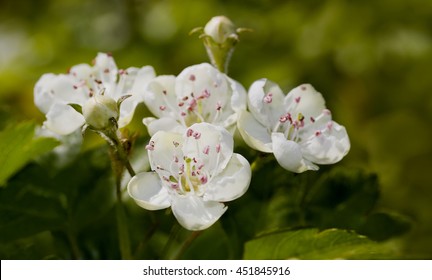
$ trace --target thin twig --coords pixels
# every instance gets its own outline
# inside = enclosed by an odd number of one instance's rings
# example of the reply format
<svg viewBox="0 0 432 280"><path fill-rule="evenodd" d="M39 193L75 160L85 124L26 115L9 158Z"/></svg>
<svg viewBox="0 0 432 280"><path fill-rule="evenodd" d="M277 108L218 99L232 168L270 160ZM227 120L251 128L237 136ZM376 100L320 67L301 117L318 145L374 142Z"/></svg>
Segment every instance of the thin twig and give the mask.
<svg viewBox="0 0 432 280"><path fill-rule="evenodd" d="M178 252L174 257L175 260L181 259L179 258L182 257L182 256L192 243L192 242L198 238L203 231L195 231L190 234L190 236L184 242Z"/></svg>

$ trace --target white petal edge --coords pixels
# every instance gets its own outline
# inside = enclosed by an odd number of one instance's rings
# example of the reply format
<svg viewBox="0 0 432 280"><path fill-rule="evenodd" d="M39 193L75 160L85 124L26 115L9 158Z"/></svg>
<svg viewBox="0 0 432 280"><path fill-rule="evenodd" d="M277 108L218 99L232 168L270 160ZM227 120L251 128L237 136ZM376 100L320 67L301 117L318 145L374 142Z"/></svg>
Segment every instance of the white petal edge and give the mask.
<svg viewBox="0 0 432 280"><path fill-rule="evenodd" d="M301 146L297 143L293 141L287 140L282 133L272 133L272 137L273 151L275 157L278 163L285 169L293 172L300 173L309 170L318 170L318 166L315 165L309 161L304 159L302 153Z"/></svg>
<svg viewBox="0 0 432 280"><path fill-rule="evenodd" d="M300 113L308 119L311 117L316 117L321 114L325 108L325 101L321 93L315 90L313 86L309 84L303 84L295 88L290 91L285 98L284 102L285 104L285 108L292 108L290 111L291 114L296 117ZM297 98L298 102L295 102Z"/></svg>
<svg viewBox="0 0 432 280"><path fill-rule="evenodd" d="M203 197L204 201L215 201L224 202L231 201L243 195L247 190L249 186L251 179L251 168L249 163L242 155L234 153L225 169L219 174L211 180L208 184Z"/></svg>
<svg viewBox="0 0 432 280"><path fill-rule="evenodd" d="M246 144L252 148L262 152L268 153L272 153L272 143L271 136L266 127L264 127L261 123L256 120L252 114L246 111L242 111L240 114L237 125L237 127L242 137Z"/></svg>
<svg viewBox="0 0 432 280"><path fill-rule="evenodd" d="M152 136L158 132L159 131L165 131L169 132L182 133L185 131L185 127L181 125L175 120L171 118L165 117L158 119L152 117L148 117L143 119L143 123L147 128L149 135Z"/></svg>
<svg viewBox="0 0 432 280"><path fill-rule="evenodd" d="M203 230L208 228L212 225L223 215L227 208L223 203L212 201L204 201L201 197L193 196L177 196L172 198L172 207L173 213L179 223L185 228L192 231L198 231Z"/></svg>
<svg viewBox="0 0 432 280"><path fill-rule="evenodd" d="M252 114L257 120L259 122L268 128L272 129L279 121L280 116L286 112L286 108L284 108L284 101L285 95L277 84L267 79L261 79L254 82L249 89L248 94L248 106L249 110ZM264 102L264 97L270 93L272 94L270 103Z"/></svg>
<svg viewBox="0 0 432 280"><path fill-rule="evenodd" d="M61 135L65 135L69 134L73 132L82 126L85 122L84 117L70 106L66 104L56 103L51 106L50 111L46 114L47 119L44 123L45 127L54 132Z"/></svg>
<svg viewBox="0 0 432 280"><path fill-rule="evenodd" d="M172 117L180 115L180 112L177 105L177 95L175 91L175 86L176 80L175 76L171 75L160 75L149 81L149 82L144 93L144 101L147 107L151 112L155 116L159 118L164 117L170 116ZM160 106L165 106L166 110L160 110Z"/></svg>
<svg viewBox="0 0 432 280"><path fill-rule="evenodd" d="M339 161L349 152L350 148L350 141L347 133L345 127L340 125L333 121L331 126L331 130L323 132L322 134L317 136L313 135L309 140L301 144L302 146L304 157L309 160L315 163L320 164L331 164L335 163Z"/></svg>
<svg viewBox="0 0 432 280"><path fill-rule="evenodd" d="M168 208L171 204L169 195L166 189L162 185L161 181L159 177L156 173L150 172L143 172L136 175L131 179L127 187L128 193L131 198L141 207L148 210L158 210Z"/></svg>
<svg viewBox="0 0 432 280"><path fill-rule="evenodd" d="M247 104L247 93L244 87L238 82L230 78L228 78L232 90L231 105L232 109L236 112L244 110L246 110Z"/></svg>
<svg viewBox="0 0 432 280"><path fill-rule="evenodd" d="M183 139L182 134L170 132L163 131L159 131L151 137L150 142L153 146L152 149L148 150L149 160L152 170L157 171L158 169L165 170L171 170L174 172L178 172L177 170L173 169L172 165L174 160L174 157L183 158L183 155L181 149L184 140Z"/></svg>

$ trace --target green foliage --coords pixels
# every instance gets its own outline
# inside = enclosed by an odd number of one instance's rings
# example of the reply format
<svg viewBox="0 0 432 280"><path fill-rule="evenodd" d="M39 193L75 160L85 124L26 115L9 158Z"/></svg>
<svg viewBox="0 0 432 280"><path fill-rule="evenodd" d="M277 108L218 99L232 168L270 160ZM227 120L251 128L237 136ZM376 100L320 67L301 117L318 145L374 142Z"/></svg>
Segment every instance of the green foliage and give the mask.
<svg viewBox="0 0 432 280"><path fill-rule="evenodd" d="M259 237L246 243L244 258L247 259L372 259L393 258L391 251L383 246L355 233L343 230L329 229L321 232L317 229L303 229L299 230L290 230L270 234Z"/></svg>
<svg viewBox="0 0 432 280"><path fill-rule="evenodd" d="M35 138L35 124L30 122L22 123L15 126L11 126L0 132L0 186L3 186L9 177L15 173L26 164L37 157L51 150L58 145L58 141L51 138Z"/></svg>
<svg viewBox="0 0 432 280"><path fill-rule="evenodd" d="M6 188L0 190L0 245L0 255L8 256L10 248L20 249L3 245L15 242L19 244L24 237L29 241L33 235L36 243L38 234L49 231L51 235L46 236L46 239L54 239L50 242L67 243L66 250L57 252L56 258L62 258L83 257L78 246L87 247L91 244L77 244L79 236L97 222L102 227L105 217L113 207L114 194L110 174L110 168L105 154L100 151L93 151L92 153L84 154L69 165L57 171L49 170L53 168L34 163L28 166L9 181ZM92 238L92 243L100 241Z"/></svg>

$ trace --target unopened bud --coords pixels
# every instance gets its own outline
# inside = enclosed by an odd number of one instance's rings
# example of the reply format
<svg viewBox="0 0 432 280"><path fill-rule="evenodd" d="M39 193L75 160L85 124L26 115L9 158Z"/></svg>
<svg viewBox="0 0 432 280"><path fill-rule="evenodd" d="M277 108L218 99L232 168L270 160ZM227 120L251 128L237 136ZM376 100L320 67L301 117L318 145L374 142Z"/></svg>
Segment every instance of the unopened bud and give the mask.
<svg viewBox="0 0 432 280"><path fill-rule="evenodd" d="M215 43L220 44L224 44L228 38L237 39L237 34L235 25L233 24L231 20L224 16L216 16L211 19L204 27L204 33L212 38Z"/></svg>
<svg viewBox="0 0 432 280"><path fill-rule="evenodd" d="M82 109L83 115L88 125L95 129L100 130L104 130L110 128L113 124L113 120L117 121L119 117L119 111L117 103L114 99L104 96L105 95L96 94L85 103Z"/></svg>

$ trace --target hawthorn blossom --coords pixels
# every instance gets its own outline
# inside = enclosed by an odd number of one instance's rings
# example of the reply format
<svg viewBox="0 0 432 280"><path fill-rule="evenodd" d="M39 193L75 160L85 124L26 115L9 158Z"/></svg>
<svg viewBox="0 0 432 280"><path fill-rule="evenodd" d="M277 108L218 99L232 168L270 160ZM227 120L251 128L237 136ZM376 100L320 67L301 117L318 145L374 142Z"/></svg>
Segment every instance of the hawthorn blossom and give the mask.
<svg viewBox="0 0 432 280"><path fill-rule="evenodd" d="M278 85L266 79L262 79L253 83L248 92L248 107L250 112L242 112L238 122L238 128L245 142L251 147L264 153L273 153L279 164L287 170L299 173L309 170L318 170L317 164L332 164L341 160L348 152L350 148L350 142L345 128L332 120L331 112L325 106L325 101L321 94L308 84L301 85L293 89L285 96Z"/></svg>
<svg viewBox="0 0 432 280"><path fill-rule="evenodd" d="M124 127L131 121L135 108L138 103L142 102L142 94L147 82L155 76L154 69L150 66L146 66L141 68L131 67L124 70L118 69L112 56L104 53L99 53L94 61L94 65L84 64L74 65L67 74L62 74L56 75L51 73L43 75L36 84L34 90L34 101L36 106L47 116L43 126L60 135L66 135L72 133L82 126L85 122L83 115L78 112L68 104L76 104L82 107L94 96L103 93L106 97L114 100L115 102L127 94L132 96L125 99L121 106L119 114L119 126Z"/></svg>
<svg viewBox="0 0 432 280"><path fill-rule="evenodd" d="M139 173L131 179L128 185L128 192L138 205L148 210L157 210L171 207L174 215L180 224L187 229L196 231L206 229L216 222L228 208L222 203L236 199L245 193L249 185L251 177L251 170L248 161L242 156L233 152L233 137L227 130L221 127L206 123L199 123L191 126L182 134L173 132L159 131L152 136L147 147L149 160L152 172Z"/></svg>
<svg viewBox="0 0 432 280"><path fill-rule="evenodd" d="M184 132L186 128L195 123L206 122L221 126L229 130L234 130L237 120L239 111L246 109L246 91L240 84L207 63L191 66L183 70L177 77L165 75L154 78L148 85L144 100L148 108L156 117L145 118L143 122L147 126L150 136L160 130L169 131Z"/></svg>

